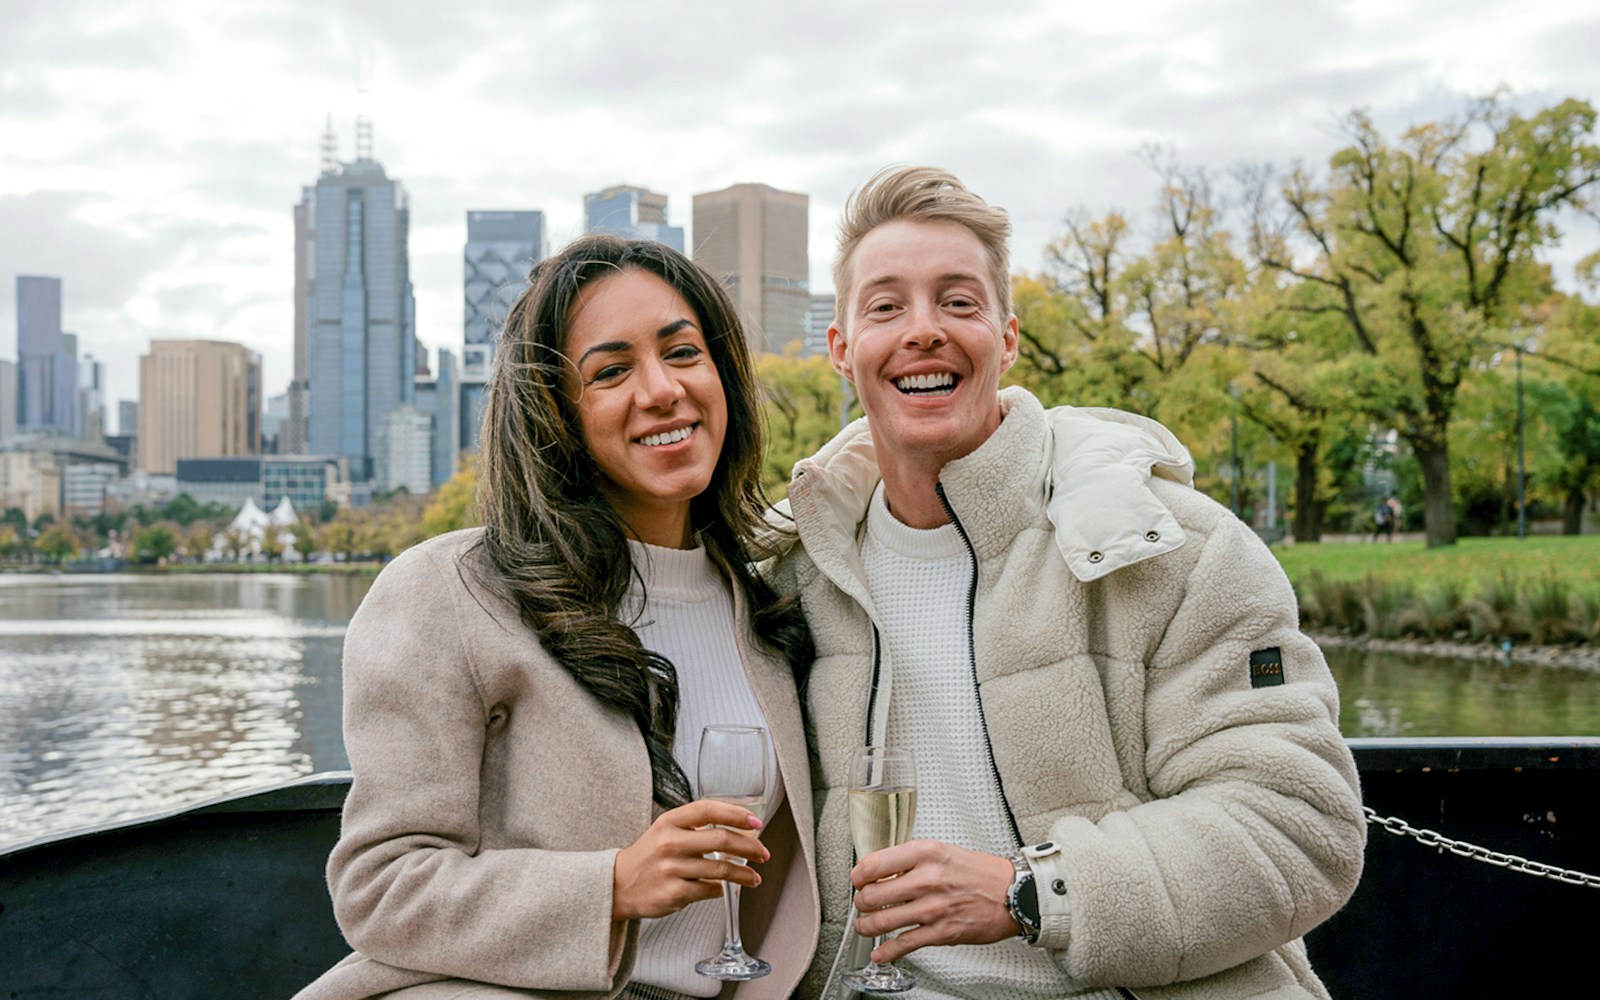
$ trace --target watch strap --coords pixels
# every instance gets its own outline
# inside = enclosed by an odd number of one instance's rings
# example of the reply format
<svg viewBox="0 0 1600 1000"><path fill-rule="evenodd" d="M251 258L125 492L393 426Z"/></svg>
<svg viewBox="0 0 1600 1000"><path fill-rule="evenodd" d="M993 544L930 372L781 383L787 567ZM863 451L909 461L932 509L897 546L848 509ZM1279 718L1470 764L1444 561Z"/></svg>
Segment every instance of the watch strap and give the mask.
<svg viewBox="0 0 1600 1000"><path fill-rule="evenodd" d="M1007 891L1005 902L1007 913L1019 926L1019 937L1031 945L1037 943L1041 930L1041 921L1034 873L1027 859L1020 854L1013 854L1008 856L1013 866L1013 881Z"/></svg>

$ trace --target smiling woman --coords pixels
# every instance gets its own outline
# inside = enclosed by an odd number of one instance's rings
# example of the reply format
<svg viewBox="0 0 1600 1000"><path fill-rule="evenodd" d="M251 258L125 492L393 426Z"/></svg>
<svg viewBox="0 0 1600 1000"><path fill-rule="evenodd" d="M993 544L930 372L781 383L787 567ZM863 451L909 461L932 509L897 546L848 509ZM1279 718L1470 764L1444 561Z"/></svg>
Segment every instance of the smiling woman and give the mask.
<svg viewBox="0 0 1600 1000"><path fill-rule="evenodd" d="M354 778L328 873L337 919L354 953L300 994L318 1000L399 997L584 995L663 998L719 995L723 983L696 968L738 927L737 894L720 885L760 886L742 923L745 942L771 959L770 975L738 986L740 997L788 997L815 947L820 912L814 884L809 771L793 673L810 665L811 642L797 609L751 572L766 533L759 475L764 433L745 335L720 284L680 254L654 242L583 238L538 266L504 326L487 399L480 455L483 528L448 534L416 546L385 568L350 625L345 652L345 741ZM768 798L752 807L702 796L695 779L700 734L713 723L767 730Z"/></svg>
<svg viewBox="0 0 1600 1000"><path fill-rule="evenodd" d="M577 360L567 376L567 392L577 399L578 422L600 475L598 486L634 538L672 548L691 548L690 501L708 488L720 457L728 416L722 384L694 310L670 284L645 270L628 270L594 282L582 290L572 313L567 352Z"/></svg>

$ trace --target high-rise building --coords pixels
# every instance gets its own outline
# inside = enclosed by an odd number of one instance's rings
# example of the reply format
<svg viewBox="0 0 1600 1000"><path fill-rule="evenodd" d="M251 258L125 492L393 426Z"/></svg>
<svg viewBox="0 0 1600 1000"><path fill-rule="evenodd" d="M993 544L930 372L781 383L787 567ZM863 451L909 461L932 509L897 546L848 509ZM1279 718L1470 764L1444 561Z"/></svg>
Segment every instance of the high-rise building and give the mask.
<svg viewBox="0 0 1600 1000"><path fill-rule="evenodd" d="M296 444L296 402L304 402L304 452L347 459L354 479L371 480L379 458L387 413L412 403L418 362L414 301L408 255L409 207L406 191L372 157L369 121L359 122L356 160L340 164L332 154L332 136L325 136L322 173L314 186L305 187L296 213L296 370L290 398L289 439Z"/></svg>
<svg viewBox="0 0 1600 1000"><path fill-rule="evenodd" d="M137 449L139 467L149 474L174 474L180 458L244 456L260 454L261 356L236 343L203 340L152 340L149 353L140 358L140 398Z"/></svg>
<svg viewBox="0 0 1600 1000"><path fill-rule="evenodd" d="M40 276L18 276L16 280L18 355L18 423L20 431L48 431L67 436L75 436L78 402L78 379L77 362L62 331L62 284L60 278Z"/></svg>
<svg viewBox="0 0 1600 1000"><path fill-rule="evenodd" d="M76 422L77 436L90 441L102 441L106 435L105 404L105 392L106 380L104 363L85 353L79 361Z"/></svg>
<svg viewBox="0 0 1600 1000"><path fill-rule="evenodd" d="M486 372L491 361L495 344L510 308L526 287L530 270L545 255L545 227L543 211L490 211L475 210L467 212L467 240L464 250L464 313L463 364L467 369Z"/></svg>
<svg viewBox="0 0 1600 1000"><path fill-rule="evenodd" d="M460 391L459 374L453 352L440 348L436 375L418 376L416 390L416 408L430 417L431 425L432 447L432 488L436 488L446 482L454 472L461 444L458 426L460 415Z"/></svg>
<svg viewBox="0 0 1600 1000"><path fill-rule="evenodd" d="M780 354L791 341L804 341L809 306L808 195L777 190L766 184L743 183L718 191L693 196L694 259L713 274L722 279L732 295L754 351Z"/></svg>
<svg viewBox="0 0 1600 1000"><path fill-rule="evenodd" d="M601 232L632 239L649 239L665 244L680 252L685 252L684 228L667 225L668 196L635 186L616 185L585 196L585 232Z"/></svg>
<svg viewBox="0 0 1600 1000"><path fill-rule="evenodd" d="M828 345L827 330L834 323L836 307L836 298L834 294L814 295L810 296L810 302L806 317L804 356L827 355L829 351Z"/></svg>
<svg viewBox="0 0 1600 1000"><path fill-rule="evenodd" d="M14 362L0 359L0 443L17 434L18 402L18 368Z"/></svg>
<svg viewBox="0 0 1600 1000"><path fill-rule="evenodd" d="M123 436L136 436L138 423L138 401L126 400L119 400L118 405L118 433Z"/></svg>
<svg viewBox="0 0 1600 1000"><path fill-rule="evenodd" d="M403 488L413 495L426 495L433 489L432 456L433 425L430 416L412 404L390 410L385 416L384 443L379 453L379 462L376 480L379 489L389 491Z"/></svg>

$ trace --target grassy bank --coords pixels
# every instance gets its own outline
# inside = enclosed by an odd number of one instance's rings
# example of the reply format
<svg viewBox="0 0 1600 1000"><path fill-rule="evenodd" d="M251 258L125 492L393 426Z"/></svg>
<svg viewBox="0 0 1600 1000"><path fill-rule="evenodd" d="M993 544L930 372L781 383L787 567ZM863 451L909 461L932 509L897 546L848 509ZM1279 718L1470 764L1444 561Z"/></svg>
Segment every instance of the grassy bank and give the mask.
<svg viewBox="0 0 1600 1000"><path fill-rule="evenodd" d="M1541 644L1586 643L1600 640L1600 536L1539 536L1523 540L1468 538L1449 548L1428 550L1419 542L1282 546L1274 550L1299 595L1303 621L1307 626L1376 637L1531 642Z"/></svg>

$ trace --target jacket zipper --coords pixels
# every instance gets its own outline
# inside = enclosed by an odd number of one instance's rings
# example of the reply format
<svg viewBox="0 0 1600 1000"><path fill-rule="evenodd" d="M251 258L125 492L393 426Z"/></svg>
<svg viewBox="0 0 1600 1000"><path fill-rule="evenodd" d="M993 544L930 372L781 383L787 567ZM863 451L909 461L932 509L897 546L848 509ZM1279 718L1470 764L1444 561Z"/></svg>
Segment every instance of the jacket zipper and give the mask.
<svg viewBox="0 0 1600 1000"><path fill-rule="evenodd" d="M967 549L972 568L972 574L968 590L966 611L970 668L972 687L978 708L988 762L1014 839L1014 845L1019 852L1025 844L1004 790L1003 783L995 758L980 691L975 646L975 604L979 567L978 558L969 536L946 496L942 483L937 483L936 489L937 496Z"/></svg>
<svg viewBox="0 0 1600 1000"><path fill-rule="evenodd" d="M881 646L880 633L877 625L873 621L873 658L867 712L865 736L862 746L873 746L873 722L875 705L878 694L881 664Z"/></svg>

